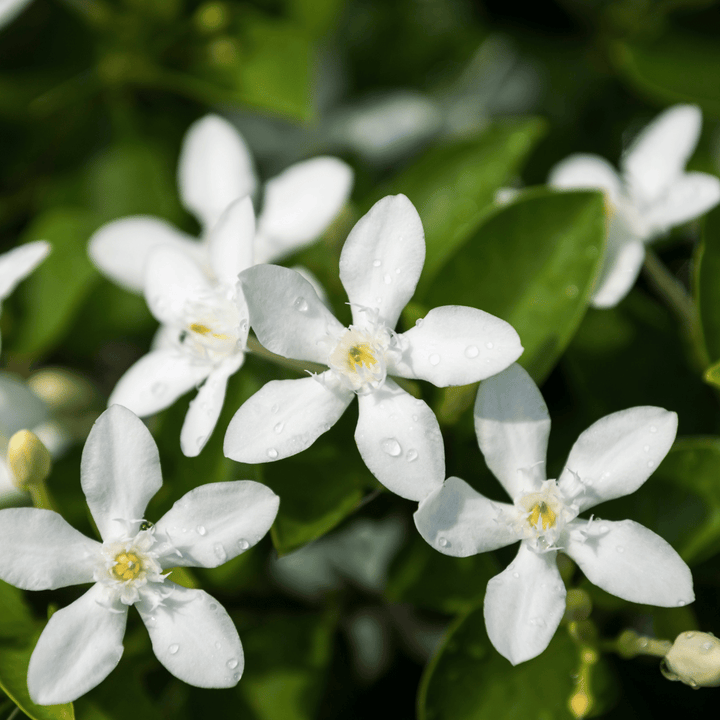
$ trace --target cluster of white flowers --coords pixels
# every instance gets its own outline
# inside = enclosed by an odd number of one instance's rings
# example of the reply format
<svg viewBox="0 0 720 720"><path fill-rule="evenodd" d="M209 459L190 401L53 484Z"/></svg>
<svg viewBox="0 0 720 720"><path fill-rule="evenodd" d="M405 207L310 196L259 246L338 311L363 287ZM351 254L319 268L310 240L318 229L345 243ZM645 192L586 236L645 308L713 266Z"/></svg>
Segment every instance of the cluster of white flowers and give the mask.
<svg viewBox="0 0 720 720"><path fill-rule="evenodd" d="M578 516L601 501L632 493L646 481L673 444L677 426L676 414L654 407L636 407L602 418L580 436L557 480L546 478L545 455L551 419L531 377L516 363L524 348L511 325L475 307L436 307L404 333L394 329L414 292L426 257L422 220L404 195L384 197L354 226L341 252L339 274L351 307L352 325L344 327L321 300L312 281L296 270L265 264L315 240L338 214L349 194L353 174L335 158L316 158L294 166L266 184L262 209L256 221L252 197L258 184L242 137L223 119L209 115L190 128L183 147L179 170L180 197L204 228L200 243L155 217L122 218L103 227L91 238L90 255L104 273L129 290L142 293L161 326L152 350L124 374L88 437L82 457L81 483L103 542L86 538L52 511L18 507L0 513L0 578L24 589L39 590L95 582L81 598L52 616L33 653L28 676L29 692L39 704L71 702L103 680L119 662L129 604L137 606L159 660L177 677L201 687L228 687L238 682L244 664L240 641L230 617L209 594L173 583L167 572L177 566L215 567L244 551L265 535L277 514L279 499L271 490L251 480L202 485L184 496L154 526L145 517L146 504L161 486L159 459L152 437L138 417L154 414L200 384L181 431L181 448L187 456L199 455L218 421L229 377L243 366L250 327L266 349L288 359L325 365L328 370L299 379L269 382L239 408L226 431L225 456L246 463L277 461L305 450L336 422L356 395L360 410L354 439L367 468L390 491L420 504L414 518L421 536L441 553L462 557L521 542L516 560L488 584L484 612L491 642L513 665L536 656L546 648L564 614L566 592L555 561L559 550L570 556L593 583L626 600L669 607L693 601L690 569L663 539L632 521L613 522ZM611 207L608 257L595 304L612 305L626 292L640 268L642 242L708 209L720 200L720 181L707 175L681 172L700 131L697 109L681 105L668 111L642 134L624 160L625 185L601 159L573 157L553 171L553 185L605 187ZM443 440L434 412L390 377L422 380L443 387L481 382L474 411L477 438L487 463L512 499L512 504L489 500L456 476L446 479ZM0 257L0 300L46 255L47 243L33 243Z"/></svg>

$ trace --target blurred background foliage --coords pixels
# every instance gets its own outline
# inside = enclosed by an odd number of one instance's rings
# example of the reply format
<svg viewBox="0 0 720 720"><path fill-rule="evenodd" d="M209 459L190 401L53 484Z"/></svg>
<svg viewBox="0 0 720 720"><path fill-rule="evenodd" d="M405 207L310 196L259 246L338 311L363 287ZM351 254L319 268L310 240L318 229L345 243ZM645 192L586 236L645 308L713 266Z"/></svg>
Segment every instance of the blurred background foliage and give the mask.
<svg viewBox="0 0 720 720"><path fill-rule="evenodd" d="M542 186L552 165L572 152L595 152L615 163L636 133L668 104L693 102L704 110L703 136L689 168L717 174L720 167L720 8L715 0L555 0L522 6L497 0L33 0L0 30L0 240L4 249L41 237L52 242L54 252L5 304L1 320L5 369L26 378L41 368L62 366L84 379L83 401L62 410L74 439L51 473L50 488L63 515L80 530L93 534L78 481L82 439L120 375L149 348L156 325L141 299L101 278L86 255L87 239L102 223L131 214L157 215L196 235L199 225L180 205L175 176L180 143L190 123L211 111L233 121L252 149L262 179L307 156L335 153L353 166L357 178L351 204L320 241L292 258L317 274L341 318L349 318L336 268L341 245L354 221L385 194L403 192L415 203L425 226L429 254L418 291L401 322L407 326L436 304L477 306L514 323L526 349L521 361L541 384L553 419L548 476L558 471L577 434L604 414L643 403L679 412L679 440L656 474L639 492L600 508L606 518L632 517L668 539L693 567L698 600L692 607L664 610L629 605L592 587L568 561L562 576L593 605L590 620L568 617L543 655L514 669L490 646L481 614L485 585L515 550L461 559L443 557L423 542L412 525L413 504L384 491L368 472L354 447L352 410L306 453L269 466L243 466L222 457L222 433L239 404L268 380L297 374L253 356L231 381L218 428L199 458L182 457L178 440L187 398L148 422L161 450L165 484L147 512L155 520L180 496L200 483L249 478L268 483L282 498L273 533L255 549L220 568L183 577L215 594L235 619L246 651L246 674L233 690L209 691L183 685L156 663L145 630L131 612L125 657L110 678L72 706L37 708L26 695L25 667L44 618L76 597L79 588L31 596L0 585L0 685L9 698L0 707L3 718L17 705L31 718L94 720L228 718L287 720L418 717L425 720L544 719L593 716L640 718L714 711L713 690L694 691L661 678L656 660L619 658L613 641L624 628L664 638L694 628L717 632L720 577L720 421L714 365L720 358L720 211L673 232L654 246L660 259L696 302L693 322L680 321L652 277L644 276L618 308L587 309L604 244L604 205L598 192L555 194ZM448 475L459 475L487 495L501 499L500 487L484 467L471 426L475 387L442 390L413 386L433 406L443 427ZM530 186L507 206L493 202L498 189Z"/></svg>

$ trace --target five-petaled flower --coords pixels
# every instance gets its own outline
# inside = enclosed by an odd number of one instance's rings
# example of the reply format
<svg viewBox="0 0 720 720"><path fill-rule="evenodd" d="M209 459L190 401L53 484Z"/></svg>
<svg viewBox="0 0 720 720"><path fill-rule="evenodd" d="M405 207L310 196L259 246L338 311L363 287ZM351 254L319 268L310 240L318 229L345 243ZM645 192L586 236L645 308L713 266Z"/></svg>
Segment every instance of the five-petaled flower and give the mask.
<svg viewBox="0 0 720 720"><path fill-rule="evenodd" d="M337 421L356 394L359 401L359 417L355 437L361 456L373 474L390 490L406 498L420 500L444 481L444 450L438 422L428 405L401 389L388 375L427 380L440 387L472 383L502 371L523 352L517 333L508 323L480 310L456 305L436 308L409 330L399 335L394 329L403 308L413 295L424 262L425 246L422 224L413 204L402 194L381 199L353 228L341 252L340 278L350 300L353 324L346 329L324 306L309 283L295 271L270 265L252 267L239 276L249 309L252 325L262 345L281 356L325 364L330 370L302 379L269 382L239 409L228 427L224 447L226 456L242 462L255 463L281 459L304 450Z"/></svg>
<svg viewBox="0 0 720 720"><path fill-rule="evenodd" d="M116 405L104 412L89 434L82 456L81 483L103 542L94 541L77 531L55 512L31 508L0 510L0 579L27 590L53 589L81 583L96 583L75 602L53 614L39 639L29 664L28 685L31 697L40 704L71 702L97 685L116 667L122 654L128 606L134 603L148 630L155 655L168 670L183 681L202 687L228 687L236 685L243 668L243 654L238 634L227 612L205 591L178 586L162 573L176 566L216 567L244 551L265 536L277 513L279 499L269 488L250 480L202 485L183 496L154 526L143 519L147 503L162 485L158 453L151 435L142 422L126 408Z"/></svg>
<svg viewBox="0 0 720 720"><path fill-rule="evenodd" d="M257 185L252 158L243 138L229 122L216 115L207 115L192 125L185 136L178 166L178 181L181 199L186 208L198 218L202 228L202 240L198 241L159 218L147 216L133 216L116 220L101 227L89 241L89 255L103 273L120 285L133 292L142 292L144 285L145 269L152 251L158 247L170 247L194 260L212 277L216 269L212 261L211 235L221 217L234 202L255 193ZM350 193L353 177L351 168L338 158L321 156L295 164L267 182L263 190L263 206L258 218L254 249L255 262L271 262L289 254L319 237L342 208Z"/></svg>
<svg viewBox="0 0 720 720"><path fill-rule="evenodd" d="M672 446L677 427L677 415L657 407L636 407L608 415L583 432L577 440L557 481L545 479L545 459L550 421L543 397L527 373L517 364L481 384L474 411L477 438L487 464L513 500L513 505L489 500L455 476L423 500L415 514L416 525L423 538L440 552L460 558L522 541L516 559L488 584L484 607L488 636L500 653L515 664L531 659L546 649L564 613L566 592L555 562L560 549L572 558L592 583L625 600L668 607L685 605L694 599L690 569L668 543L646 528L630 520L616 522L579 518L578 514L601 502L634 492L645 482Z"/></svg>
<svg viewBox="0 0 720 720"><path fill-rule="evenodd" d="M576 153L560 163L551 171L548 183L560 188L598 188L605 191L609 218L606 258L591 302L597 307L612 307L622 300L632 287L641 269L645 255L644 244L674 227L700 216L720 202L720 181L715 176L699 172L684 172L685 165L692 154L699 138L702 119L700 108L689 105L676 105L665 111L643 130L621 159L621 177L603 157Z"/></svg>

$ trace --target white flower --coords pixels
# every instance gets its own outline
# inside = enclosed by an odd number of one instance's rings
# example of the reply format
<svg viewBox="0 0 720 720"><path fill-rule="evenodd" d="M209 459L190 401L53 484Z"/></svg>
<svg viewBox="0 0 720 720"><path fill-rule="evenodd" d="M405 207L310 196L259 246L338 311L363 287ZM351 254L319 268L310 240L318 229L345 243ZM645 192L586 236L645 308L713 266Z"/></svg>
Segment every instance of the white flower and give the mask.
<svg viewBox="0 0 720 720"><path fill-rule="evenodd" d="M238 286L237 276L240 271L252 265L252 243L255 225L251 200L246 197L232 204L216 223L208 239L208 257L216 282L210 279L198 261L172 247L158 246L149 255L145 276L145 296L151 312L162 324L153 349L134 364L122 377L111 394L109 405L117 403L126 406L141 417L153 414L167 407L198 384L203 383L186 416L181 433L181 447L186 456L196 456L202 450L214 428L223 405L228 378L240 368L244 360L248 329L248 314L244 297Z"/></svg>
<svg viewBox="0 0 720 720"><path fill-rule="evenodd" d="M478 309L450 305L435 309L408 331L399 335L393 330L402 310L414 293L425 258L424 234L418 212L404 195L382 198L353 228L344 246L340 261L340 277L349 297L354 324L345 329L320 301L311 285L295 271L276 266L256 266L241 274L240 281L250 310L251 322L262 345L281 356L328 365L330 369L316 376L301 379L269 382L240 408L228 427L224 448L226 456L242 462L256 463L285 458L304 450L337 421L357 393L359 403L359 419L354 439L369 470L392 492L417 501L443 482L444 452L438 422L427 404L403 391L388 375L427 380L438 386L468 384L497 373L516 359L523 351L517 334L509 324Z"/></svg>
<svg viewBox="0 0 720 720"><path fill-rule="evenodd" d="M214 269L209 253L210 236L222 215L232 203L255 192L257 184L250 153L242 137L230 123L217 115L208 115L195 122L186 133L179 162L178 179L181 198L185 207L197 217L203 229L201 243L161 219L148 216L136 216L119 219L102 226L91 238L88 251L92 260L105 275L130 291L141 292L144 285L144 272L151 251L158 246L172 247L199 263L211 276ZM293 165L267 182L263 190L263 207L259 216L254 250L255 262L270 262L294 251L316 239L337 215L349 196L352 184L352 171L343 161L332 157L318 157Z"/></svg>
<svg viewBox="0 0 720 720"><path fill-rule="evenodd" d="M0 28L8 24L29 4L30 0L0 0Z"/></svg>
<svg viewBox="0 0 720 720"><path fill-rule="evenodd" d="M633 285L640 271L645 255L644 244L678 225L699 217L720 202L720 180L714 176L698 172L684 172L684 167L692 154L699 138L702 118L700 108L690 105L676 105L665 111L643 130L621 159L621 175L603 158L592 155L574 154L554 167L547 183L559 188L597 188L605 191L609 218L607 246L603 267L597 283L592 302L595 307L612 307L625 297Z"/></svg>
<svg viewBox="0 0 720 720"><path fill-rule="evenodd" d="M47 705L73 701L100 683L121 660L128 605L135 604L148 630L156 656L172 675L199 687L230 687L236 685L243 668L243 654L238 634L226 611L205 591L183 588L162 573L176 566L215 567L243 552L266 534L276 515L279 499L270 489L251 480L203 485L185 495L153 526L143 519L146 505L162 484L158 453L151 435L140 420L124 407L114 405L99 418L89 435L82 455L81 484L103 542L84 536L53 511L23 508L0 511L0 578L25 590L42 590L95 582L77 601L53 614L39 639L29 664L28 687L34 702Z"/></svg>
<svg viewBox="0 0 720 720"><path fill-rule="evenodd" d="M540 392L522 367L515 365L481 384L474 411L477 438L487 464L513 500L513 505L487 499L458 477L452 477L422 502L415 514L416 527L427 542L444 554L463 557L522 541L516 559L488 584L484 608L488 635L499 652L514 664L533 658L546 648L563 616L566 592L556 564L556 552L561 549L577 563L589 580L611 594L633 602L670 607L685 605L694 599L690 570L669 544L649 530L630 520L616 522L577 518L578 514L601 502L634 492L646 481L673 444L678 416L658 407L636 407L608 415L583 432L577 440L557 481L545 479L545 457L551 421Z"/></svg>

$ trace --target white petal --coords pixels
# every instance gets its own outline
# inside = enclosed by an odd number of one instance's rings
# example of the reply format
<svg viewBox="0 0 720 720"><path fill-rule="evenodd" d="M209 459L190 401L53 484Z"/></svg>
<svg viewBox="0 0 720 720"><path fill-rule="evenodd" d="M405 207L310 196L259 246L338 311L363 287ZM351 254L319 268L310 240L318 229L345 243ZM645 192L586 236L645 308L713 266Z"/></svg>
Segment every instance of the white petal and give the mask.
<svg viewBox="0 0 720 720"><path fill-rule="evenodd" d="M24 8L31 0L0 0L0 28L12 21Z"/></svg>
<svg viewBox="0 0 720 720"><path fill-rule="evenodd" d="M546 476L545 464L550 425L550 419L546 405L539 390L527 372L519 365L513 364L506 370L482 382L479 389L474 409L475 429L479 445L489 468L500 481L510 496L515 499L524 493L537 489Z"/></svg>
<svg viewBox="0 0 720 720"><path fill-rule="evenodd" d="M514 543L519 539L508 522L504 520L503 513L513 513L515 507L505 504L492 501L477 492L462 479L450 476L441 487L433 491L422 501L414 515L415 524L422 537L437 550L447 555L464 557L496 549Z"/></svg>
<svg viewBox="0 0 720 720"><path fill-rule="evenodd" d="M146 266L144 292L148 306L157 320L170 324L183 324L186 316L188 304L195 302L200 298L213 295L214 291L207 276L200 265L186 254L167 246L161 246L154 249L149 255Z"/></svg>
<svg viewBox="0 0 720 720"><path fill-rule="evenodd" d="M192 685L209 688L232 687L238 682L244 666L244 657L238 633L227 612L212 596L201 590L184 588L166 580L163 588L173 592L157 606L151 597L144 597L136 606L149 632L154 653L160 661L173 675Z"/></svg>
<svg viewBox="0 0 720 720"><path fill-rule="evenodd" d="M277 514L280 498L264 484L247 480L201 485L179 499L156 525L156 537L165 534L180 555L171 552L159 559L164 569L178 566L215 567L231 559L255 544L268 532Z"/></svg>
<svg viewBox="0 0 720 720"><path fill-rule="evenodd" d="M196 397L190 404L182 427L180 440L183 454L188 457L196 457L204 447L215 427L223 405L228 379L232 375L240 368L244 361L244 353L226 359L219 367L212 371L205 382L200 388Z"/></svg>
<svg viewBox="0 0 720 720"><path fill-rule="evenodd" d="M613 307L619 303L633 287L642 267L645 255L645 249L641 238L631 230L621 217L615 215L610 221L606 250L601 271L597 279L592 299L592 306L604 308Z"/></svg>
<svg viewBox="0 0 720 720"><path fill-rule="evenodd" d="M118 664L123 652L123 640L127 617L127 606L117 603L109 605L102 585L96 584L76 601L52 615L41 635L31 657L28 672L28 689L31 697L37 704L48 705L72 702L102 682Z"/></svg>
<svg viewBox="0 0 720 720"><path fill-rule="evenodd" d="M307 448L321 435L337 422L353 398L353 393L336 383L331 370L318 376L269 382L242 405L229 424L224 443L224 455L236 461L247 463L261 463L285 458L296 454Z"/></svg>
<svg viewBox="0 0 720 720"><path fill-rule="evenodd" d="M207 241L211 267L215 275L220 282L234 287L239 273L253 264L253 247L255 231L255 220L252 202L248 196L232 203L223 214L209 233Z"/></svg>
<svg viewBox="0 0 720 720"><path fill-rule="evenodd" d="M178 169L178 180L181 197L186 208L195 214L206 229L211 229L229 205L239 198L254 194L256 182L251 155L240 133L226 120L216 115L207 115L194 123L187 132L183 142Z"/></svg>
<svg viewBox="0 0 720 720"><path fill-rule="evenodd" d="M403 195L385 197L376 203L366 215L361 218L351 231L342 250L340 262L340 277L352 305L378 309L381 322L393 329L400 313L412 296L420 276L425 258L424 233L419 215L410 201ZM362 318L357 307L352 307L354 320L357 324Z"/></svg>
<svg viewBox="0 0 720 720"><path fill-rule="evenodd" d="M50 244L45 241L35 241L15 248L0 255L0 300L6 298L24 278L30 274L45 258L51 250Z"/></svg>
<svg viewBox="0 0 720 720"><path fill-rule="evenodd" d="M176 348L153 351L142 357L120 378L109 399L109 405L116 404L125 406L141 417L153 414L171 405L179 398L207 378L213 367L209 364L200 364L195 358L183 353Z"/></svg>
<svg viewBox="0 0 720 720"><path fill-rule="evenodd" d="M359 417L355 435L355 439L364 462L376 478L391 491L403 497L417 501L423 500L428 494L442 485L445 471L443 441L437 419L425 401L412 397L389 378L382 387L368 395L359 395Z"/></svg>
<svg viewBox="0 0 720 720"><path fill-rule="evenodd" d="M612 202L617 202L622 193L622 183L615 168L604 159L598 156L586 154L574 154L554 166L550 172L548 179L548 185L562 189L599 189L605 191Z"/></svg>
<svg viewBox="0 0 720 720"><path fill-rule="evenodd" d="M0 511L0 577L6 582L26 590L42 590L53 589L92 581L96 560L101 548L100 543L87 537L72 527L58 514L52 511L32 508L13 508Z"/></svg>
<svg viewBox="0 0 720 720"><path fill-rule="evenodd" d="M688 566L665 540L640 524L630 520L611 522L603 520L583 521L578 519L569 524L560 540L566 552L577 564L590 581L607 592L629 601L667 607L686 605L694 600L692 577Z"/></svg>
<svg viewBox="0 0 720 720"><path fill-rule="evenodd" d="M641 406L613 413L596 422L581 434L571 450L564 469L559 479L560 490L568 497L574 497L580 512L602 502L634 492L650 477L671 447L677 431L677 415L664 409L650 406Z"/></svg>
<svg viewBox="0 0 720 720"><path fill-rule="evenodd" d="M566 591L556 564L556 552L537 553L522 542L516 558L506 570L489 581L484 603L484 611L488 635L495 648L514 665L529 660L543 652L552 638L564 614Z"/></svg>
<svg viewBox="0 0 720 720"><path fill-rule="evenodd" d="M46 404L31 390L29 385L19 376L7 371L0 371L0 427L7 440L17 431L23 429L32 429L48 420L49 416L49 410Z"/></svg>
<svg viewBox="0 0 720 720"><path fill-rule="evenodd" d="M699 107L691 105L675 105L662 113L641 132L621 160L621 166L631 194L637 203L641 205L652 204L660 198L682 173L686 164L694 150L700 135L702 116Z"/></svg>
<svg viewBox="0 0 720 720"><path fill-rule="evenodd" d="M717 177L704 173L694 172L681 175L670 187L662 199L647 212L645 218L652 229L653 234L664 232L671 228L699 217L717 205L720 200L720 181Z"/></svg>
<svg viewBox="0 0 720 720"><path fill-rule="evenodd" d="M257 265L240 274L240 283L249 308L251 324L260 342L269 350L284 357L317 362L326 364L335 339L339 338L345 329L320 300L311 284L297 272L274 265Z"/></svg>
<svg viewBox="0 0 720 720"><path fill-rule="evenodd" d="M160 246L172 247L199 263L204 253L202 246L198 241L177 229L169 223L158 218L142 216L135 216L120 219L103 225L91 236L88 247L88 252L91 259L102 273L119 285L132 292L142 293L144 285L146 264L151 251Z"/></svg>
<svg viewBox="0 0 720 720"><path fill-rule="evenodd" d="M460 306L445 306L431 310L421 322L400 336L403 353L400 360L387 369L393 375L426 380L440 387L469 384L489 377L505 369L519 357L523 350L518 334L507 322L478 309Z"/></svg>
<svg viewBox="0 0 720 720"><path fill-rule="evenodd" d="M341 160L331 157L318 157L293 165L266 183L264 190L264 204L258 220L258 227L257 262L272 262L315 240L327 227L340 211L350 195L353 179L352 169Z"/></svg>
<svg viewBox="0 0 720 720"><path fill-rule="evenodd" d="M141 520L149 501L161 487L162 481L158 449L149 431L141 420L127 408L120 405L113 405L100 416L91 429L83 450L81 465L81 483L91 512L103 540L112 540L127 533L127 527L122 521Z"/></svg>

